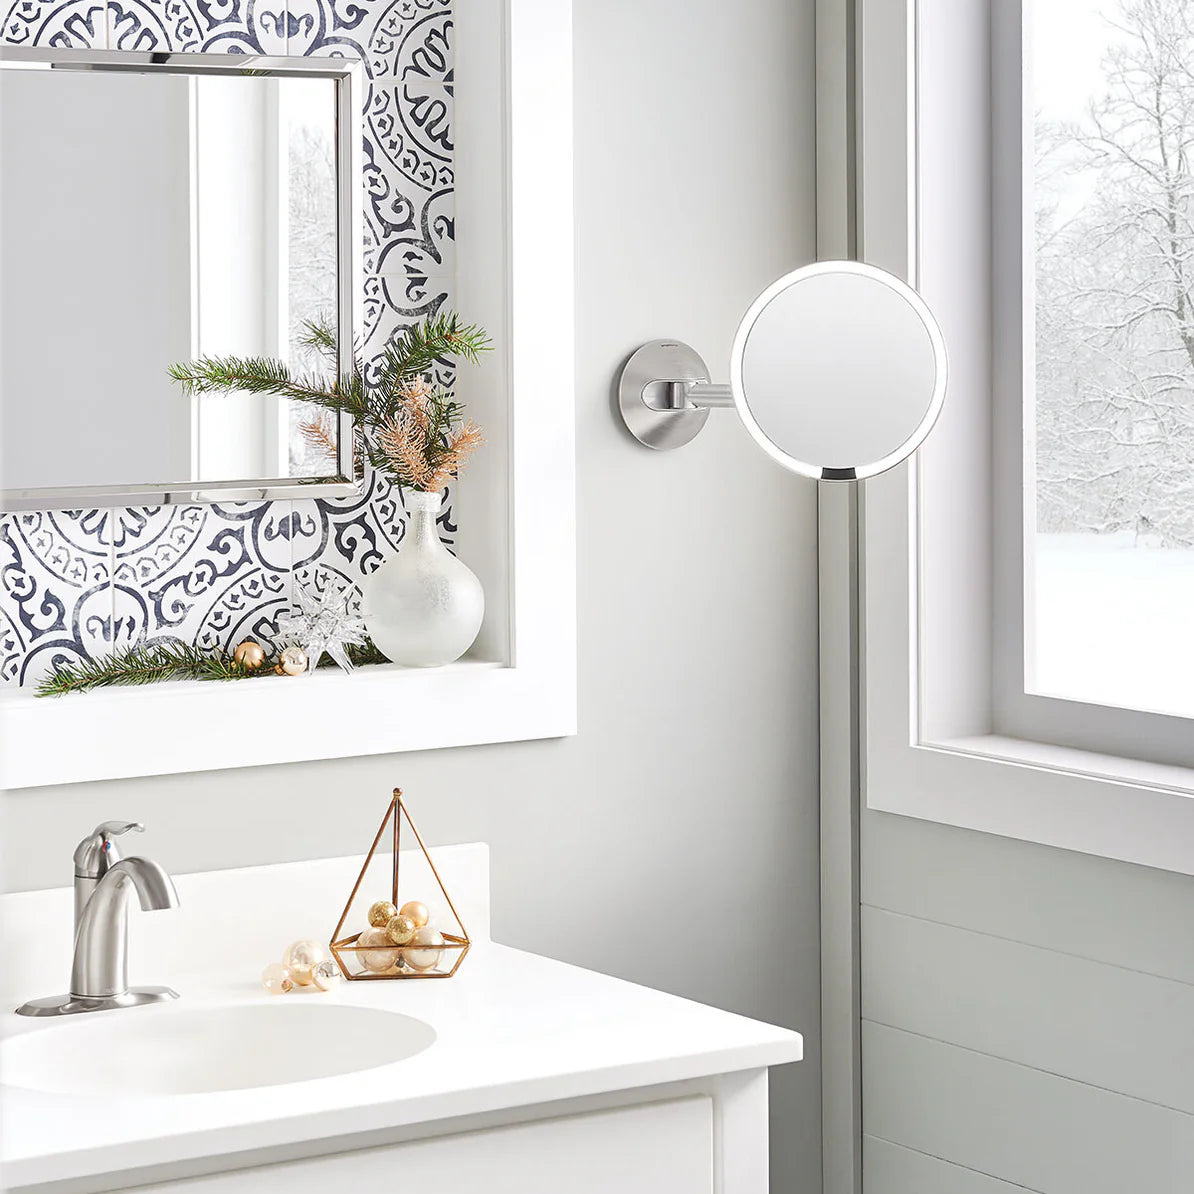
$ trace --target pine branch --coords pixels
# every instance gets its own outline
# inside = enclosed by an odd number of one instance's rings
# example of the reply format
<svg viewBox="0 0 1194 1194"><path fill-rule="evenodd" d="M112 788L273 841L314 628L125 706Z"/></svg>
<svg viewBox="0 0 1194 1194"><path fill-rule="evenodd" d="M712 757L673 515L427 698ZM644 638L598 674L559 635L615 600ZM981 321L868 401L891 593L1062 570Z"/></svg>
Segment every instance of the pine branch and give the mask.
<svg viewBox="0 0 1194 1194"><path fill-rule="evenodd" d="M133 686L176 680L225 681L275 676L273 661L269 660L258 668L250 669L237 662L231 654L217 649L207 649L172 643L128 647L109 656L61 665L38 683L34 693L39 697L60 696L110 686ZM390 662L368 638L365 643L346 647L349 659L356 667ZM323 668L336 666L333 659L325 654L316 667Z"/></svg>
<svg viewBox="0 0 1194 1194"><path fill-rule="evenodd" d="M478 325L465 325L456 313L444 313L406 329L386 346L379 383L388 389L413 376L428 374L439 360L449 357L457 357L473 363L477 362L481 353L490 349L491 343L487 334Z"/></svg>
<svg viewBox="0 0 1194 1194"><path fill-rule="evenodd" d="M182 384L185 393L233 393L272 394L313 404L335 411L344 411L358 418L372 416L372 411L362 380L353 373L330 383L314 376L294 376L284 362L265 358L205 357L186 363L174 363L169 368L169 376Z"/></svg>
<svg viewBox="0 0 1194 1194"><path fill-rule="evenodd" d="M180 679L207 680L227 680L251 678L262 674L262 669L248 669L223 652L172 643L161 643L152 645L139 645L119 651L111 655L60 666L40 681L36 689L37 696L57 696L109 686L136 685Z"/></svg>
<svg viewBox="0 0 1194 1194"><path fill-rule="evenodd" d="M463 407L441 388L432 388L426 378L437 362L452 356L474 362L491 346L487 334L476 325L466 325L455 313L442 313L400 333L383 349L373 385L366 381L366 368L357 345L351 370L339 376L296 375L281 361L258 357L205 357L169 366L169 374L190 394L227 393L272 394L306 403L352 418L357 446L368 460L374 469L391 475L403 486L424 490L434 480L441 486L480 439L474 428L469 431L471 447L461 452L455 438L461 433ZM336 365L340 356L336 332L323 319L305 322L301 343ZM407 431L413 418L417 424L396 455L378 441L396 428Z"/></svg>
<svg viewBox="0 0 1194 1194"><path fill-rule="evenodd" d="M339 368L339 341L336 331L322 319L303 321L302 330L298 338L300 344L305 348L321 355L333 369Z"/></svg>
<svg viewBox="0 0 1194 1194"><path fill-rule="evenodd" d="M372 640L367 638L363 644L348 644L345 648L348 657L354 667L387 664L391 661L376 647ZM330 655L325 654L317 665L317 669L337 666L335 662Z"/></svg>

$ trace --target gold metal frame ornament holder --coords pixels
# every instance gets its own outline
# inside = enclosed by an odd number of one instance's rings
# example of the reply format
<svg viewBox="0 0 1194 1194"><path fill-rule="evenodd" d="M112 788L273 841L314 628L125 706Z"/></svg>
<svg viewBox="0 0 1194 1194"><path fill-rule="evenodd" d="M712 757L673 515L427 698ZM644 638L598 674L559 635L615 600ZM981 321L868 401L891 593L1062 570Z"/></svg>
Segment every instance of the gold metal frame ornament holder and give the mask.
<svg viewBox="0 0 1194 1194"><path fill-rule="evenodd" d="M471 945L467 932L402 798L402 789L395 788L389 805L334 932L329 947L345 979L351 981L448 978L456 973ZM408 827L425 859L457 931L449 933L441 923L434 925L444 939L441 945L418 945L420 951L437 951L438 959L434 968L419 970L402 964L403 946L393 945L394 966L380 972L365 966L361 955L389 952L391 947L365 946L359 944L360 931L344 936L345 929L369 869L380 849L391 853L390 877L388 897L395 906L399 907L399 875L403 820ZM408 898L421 898L418 893L408 893ZM384 846L388 825L392 830ZM369 896L370 901L377 899L377 893ZM366 921L363 911L358 919Z"/></svg>

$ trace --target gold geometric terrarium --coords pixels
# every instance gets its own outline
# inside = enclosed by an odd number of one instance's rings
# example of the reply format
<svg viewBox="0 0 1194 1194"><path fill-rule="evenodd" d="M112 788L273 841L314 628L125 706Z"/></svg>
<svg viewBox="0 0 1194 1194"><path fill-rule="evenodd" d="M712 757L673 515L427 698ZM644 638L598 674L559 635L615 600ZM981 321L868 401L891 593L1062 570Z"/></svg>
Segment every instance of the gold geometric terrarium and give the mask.
<svg viewBox="0 0 1194 1194"><path fill-rule="evenodd" d="M403 801L401 789L397 787L329 944L344 977L350 981L452 977L469 951L470 939L421 837ZM419 848L400 856L404 822Z"/></svg>

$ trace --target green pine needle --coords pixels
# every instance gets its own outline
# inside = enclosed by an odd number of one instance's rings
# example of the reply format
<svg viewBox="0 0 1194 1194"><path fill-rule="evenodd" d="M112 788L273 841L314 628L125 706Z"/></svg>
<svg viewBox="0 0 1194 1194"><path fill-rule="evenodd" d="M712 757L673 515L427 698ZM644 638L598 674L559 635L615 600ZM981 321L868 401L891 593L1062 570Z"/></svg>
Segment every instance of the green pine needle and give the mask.
<svg viewBox="0 0 1194 1194"><path fill-rule="evenodd" d="M456 314L439 315L402 332L383 352L376 385L365 381L365 364L358 353L351 371L331 379L316 375L295 375L283 361L260 357L202 357L189 362L172 364L168 371L171 378L181 384L186 394L237 393L272 394L316 405L337 413L348 413L365 432L396 414L402 403L397 391L411 379L428 374L437 362L450 356L474 362L491 346L486 332L474 325L465 325ZM335 331L324 322L307 321L301 343L321 354L334 369L338 361L338 340ZM451 401L442 407L449 417L458 419L464 407Z"/></svg>
<svg viewBox="0 0 1194 1194"><path fill-rule="evenodd" d="M135 685L172 680L242 679L259 675L261 671L245 668L226 653L174 643L161 643L152 645L140 645L118 651L111 655L59 666L56 671L40 680L36 690L38 696L62 695L106 686Z"/></svg>
<svg viewBox="0 0 1194 1194"><path fill-rule="evenodd" d="M336 334L327 324L312 320L304 320L303 330L299 337L299 342L304 348L319 353L333 368L338 367L339 357L339 342Z"/></svg>
<svg viewBox="0 0 1194 1194"><path fill-rule="evenodd" d="M56 671L40 680L34 692L37 697L58 696L112 686L140 685L175 680L240 680L274 676L275 659L270 659L259 668L251 669L240 664L227 652L172 643L128 647L107 656L59 665ZM364 644L348 646L347 653L354 667L388 663L387 659L369 639ZM316 666L322 668L337 666L330 656L324 655Z"/></svg>

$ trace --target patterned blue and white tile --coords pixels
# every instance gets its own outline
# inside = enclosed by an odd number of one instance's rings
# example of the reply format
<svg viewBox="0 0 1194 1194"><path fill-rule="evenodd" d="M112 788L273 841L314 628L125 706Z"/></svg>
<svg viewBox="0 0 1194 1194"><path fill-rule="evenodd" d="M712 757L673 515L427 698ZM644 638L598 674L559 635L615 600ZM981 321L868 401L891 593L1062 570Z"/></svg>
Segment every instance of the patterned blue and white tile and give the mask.
<svg viewBox="0 0 1194 1194"><path fill-rule="evenodd" d="M360 57L365 66L368 83L364 102L365 226L364 264L366 272L449 273L455 269L454 148L454 24L452 0L394 0L354 4L346 0L290 0L287 25L290 54Z"/></svg>
<svg viewBox="0 0 1194 1194"><path fill-rule="evenodd" d="M377 361L390 341L404 330L422 321L453 308L455 296L454 277L441 275L396 274L366 275L364 282L364 302L363 356L367 363ZM438 378L445 384L446 378Z"/></svg>
<svg viewBox="0 0 1194 1194"><path fill-rule="evenodd" d="M354 592L353 604L358 605L361 583L398 550L405 533L405 517L400 490L385 476L368 467L360 497L299 500L294 501L293 584L322 587L330 577Z"/></svg>
<svg viewBox="0 0 1194 1194"><path fill-rule="evenodd" d="M267 642L289 597L291 577L316 567L358 582L398 548L404 529L401 494L382 478L372 477L361 498L86 512L74 515L5 516L0 532L0 679L9 683L47 671L54 658L79 658L138 641L171 639L227 646L251 634ZM452 0L292 0L288 10L274 0L88 0L59 4L18 0L7 8L0 38L15 44L101 46L141 50L337 54L354 51L365 63L370 82L365 102L367 259L372 270L367 297L366 355L375 355L393 331L442 308L450 299L454 257L452 105L454 82ZM446 541L454 530L450 505L440 519ZM437 370L437 381L451 385L451 369Z"/></svg>
<svg viewBox="0 0 1194 1194"><path fill-rule="evenodd" d="M113 49L136 51L206 52L232 54L286 54L286 0L108 0L109 45Z"/></svg>
<svg viewBox="0 0 1194 1194"><path fill-rule="evenodd" d="M105 49L107 45L106 0L14 0L6 4L0 3L0 11L5 12L0 27L0 41L6 44L60 49L65 48L84 48Z"/></svg>
<svg viewBox="0 0 1194 1194"><path fill-rule="evenodd" d="M30 686L61 663L71 663L103 655L110 647L112 628L112 548L103 533L100 511L40 512L0 514L0 686Z"/></svg>
<svg viewBox="0 0 1194 1194"><path fill-rule="evenodd" d="M122 511L121 531L114 545L114 646L168 641L228 649L248 636L271 646L276 635L276 620L289 604L292 512L288 501L152 507Z"/></svg>
<svg viewBox="0 0 1194 1194"><path fill-rule="evenodd" d="M350 607L359 609L363 582L402 549L407 519L403 491L391 481L370 469L365 482L365 491L355 506L346 499L295 501L294 584L322 591L330 582L351 592ZM438 522L441 540L450 548L454 543L456 531L453 512L453 484L447 490Z"/></svg>

